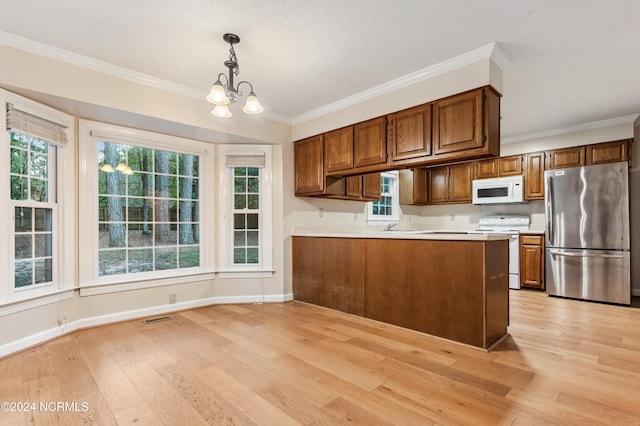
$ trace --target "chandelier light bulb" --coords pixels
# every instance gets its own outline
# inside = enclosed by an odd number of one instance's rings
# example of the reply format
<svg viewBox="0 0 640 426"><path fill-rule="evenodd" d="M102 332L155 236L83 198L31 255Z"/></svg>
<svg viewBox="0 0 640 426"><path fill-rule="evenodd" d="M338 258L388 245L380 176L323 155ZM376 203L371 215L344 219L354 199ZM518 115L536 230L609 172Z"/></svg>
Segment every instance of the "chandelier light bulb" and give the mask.
<svg viewBox="0 0 640 426"><path fill-rule="evenodd" d="M226 91L219 79L213 85L209 94L206 99L211 103L218 105L224 105L229 104L229 99L227 96Z"/></svg>
<svg viewBox="0 0 640 426"><path fill-rule="evenodd" d="M105 163L101 168L100 170L104 172L111 173L112 173L115 171L111 164Z"/></svg>
<svg viewBox="0 0 640 426"><path fill-rule="evenodd" d="M250 114L258 114L264 111L264 109L260 103L257 97L252 90L249 95L243 108L243 112Z"/></svg>
<svg viewBox="0 0 640 426"><path fill-rule="evenodd" d="M116 166L115 170L122 172L126 170L128 167L127 165L123 163L120 163Z"/></svg>
<svg viewBox="0 0 640 426"><path fill-rule="evenodd" d="M232 114L230 110L227 105L221 105L219 104L215 106L215 107L211 112L212 115L219 118L228 118L232 117Z"/></svg>

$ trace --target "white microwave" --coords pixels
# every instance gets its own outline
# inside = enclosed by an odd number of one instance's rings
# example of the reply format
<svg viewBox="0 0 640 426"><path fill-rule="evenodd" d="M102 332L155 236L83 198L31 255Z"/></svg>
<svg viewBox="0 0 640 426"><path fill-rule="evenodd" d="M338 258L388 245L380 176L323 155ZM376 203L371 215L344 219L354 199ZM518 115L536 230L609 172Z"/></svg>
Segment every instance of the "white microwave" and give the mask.
<svg viewBox="0 0 640 426"><path fill-rule="evenodd" d="M472 204L496 204L519 203L524 203L523 175L520 175L498 178L473 180L472 185Z"/></svg>

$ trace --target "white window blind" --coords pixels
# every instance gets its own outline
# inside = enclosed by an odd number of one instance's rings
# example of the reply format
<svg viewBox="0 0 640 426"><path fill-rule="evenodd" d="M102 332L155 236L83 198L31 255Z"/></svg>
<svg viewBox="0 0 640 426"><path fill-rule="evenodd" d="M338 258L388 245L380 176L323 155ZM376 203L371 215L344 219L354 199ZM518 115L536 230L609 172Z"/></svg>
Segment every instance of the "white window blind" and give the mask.
<svg viewBox="0 0 640 426"><path fill-rule="evenodd" d="M227 168L242 167L248 167L265 168L265 155L239 155L227 154L225 164Z"/></svg>
<svg viewBox="0 0 640 426"><path fill-rule="evenodd" d="M68 127L15 108L13 104L7 102L6 106L7 116L7 130L28 135L63 147L67 145L68 141L66 131Z"/></svg>

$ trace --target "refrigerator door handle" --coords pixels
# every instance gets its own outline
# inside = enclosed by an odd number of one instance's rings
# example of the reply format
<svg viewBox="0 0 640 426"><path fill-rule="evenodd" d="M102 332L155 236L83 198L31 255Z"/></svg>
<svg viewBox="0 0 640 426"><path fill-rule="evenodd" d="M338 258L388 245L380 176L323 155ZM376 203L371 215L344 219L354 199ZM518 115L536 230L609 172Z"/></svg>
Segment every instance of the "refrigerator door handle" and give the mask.
<svg viewBox="0 0 640 426"><path fill-rule="evenodd" d="M545 189L546 189L547 194L545 194L545 200L547 208L547 223L548 237L549 241L552 246L554 245L554 238L553 215L553 208L552 204L553 190L553 183L551 176L549 176L547 184Z"/></svg>
<svg viewBox="0 0 640 426"><path fill-rule="evenodd" d="M623 258L623 254L609 254L595 253L591 254L573 253L569 253L554 251L550 251L550 254L553 256L578 257L608 258Z"/></svg>

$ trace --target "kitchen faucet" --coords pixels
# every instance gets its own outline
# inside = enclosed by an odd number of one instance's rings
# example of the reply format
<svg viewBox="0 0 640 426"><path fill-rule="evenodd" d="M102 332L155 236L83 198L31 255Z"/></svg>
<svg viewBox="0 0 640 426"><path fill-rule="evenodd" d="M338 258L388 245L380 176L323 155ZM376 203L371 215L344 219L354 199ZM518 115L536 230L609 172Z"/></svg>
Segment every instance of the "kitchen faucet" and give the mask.
<svg viewBox="0 0 640 426"><path fill-rule="evenodd" d="M387 231L391 231L399 224L397 223L391 223L387 225L384 230Z"/></svg>

